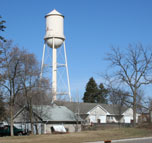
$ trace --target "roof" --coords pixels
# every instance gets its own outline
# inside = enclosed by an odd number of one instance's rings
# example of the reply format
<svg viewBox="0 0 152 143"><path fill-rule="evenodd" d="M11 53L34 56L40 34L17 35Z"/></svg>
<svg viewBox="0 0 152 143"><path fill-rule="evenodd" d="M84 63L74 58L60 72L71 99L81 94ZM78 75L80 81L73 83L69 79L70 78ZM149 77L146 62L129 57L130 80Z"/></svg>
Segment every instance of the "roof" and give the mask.
<svg viewBox="0 0 152 143"><path fill-rule="evenodd" d="M58 105L65 106L73 112L75 113L79 113L84 114L88 112L92 109L98 105L95 103L85 103L71 102L57 101L53 102Z"/></svg>
<svg viewBox="0 0 152 143"><path fill-rule="evenodd" d="M40 106L33 106L33 111L44 121L65 121L74 122L78 120L81 121L81 120L79 117L77 120L77 116L70 110L64 106L48 105L42 105Z"/></svg>
<svg viewBox="0 0 152 143"><path fill-rule="evenodd" d="M105 104L100 104L103 108L107 110L111 115L119 115L125 112L128 108L123 106L122 107L119 105Z"/></svg>
<svg viewBox="0 0 152 143"><path fill-rule="evenodd" d="M49 13L45 16L55 15L64 16L55 9L53 10Z"/></svg>
<svg viewBox="0 0 152 143"><path fill-rule="evenodd" d="M125 112L128 108L126 107L120 107L120 105L105 104L97 103L84 103L80 102L82 103L74 102L67 102L59 101L55 101L55 104L65 106L73 112L75 113L86 114L95 107L97 106L101 106L103 108L109 113L112 115L117 115L121 113L121 114Z"/></svg>

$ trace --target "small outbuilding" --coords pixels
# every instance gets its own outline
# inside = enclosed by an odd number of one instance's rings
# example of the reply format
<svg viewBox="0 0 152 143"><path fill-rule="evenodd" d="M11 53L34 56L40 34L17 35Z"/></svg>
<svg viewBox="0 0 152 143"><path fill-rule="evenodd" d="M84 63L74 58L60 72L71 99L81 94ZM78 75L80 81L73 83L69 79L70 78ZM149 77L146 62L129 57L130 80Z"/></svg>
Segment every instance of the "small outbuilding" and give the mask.
<svg viewBox="0 0 152 143"><path fill-rule="evenodd" d="M33 106L33 114L34 132L40 134L45 134L50 133L54 130L52 129L58 129L58 130L62 128L63 129L65 133L64 127L66 130L66 132L72 132L81 131L81 123L82 119L76 115L70 110L66 107L65 106L49 105L35 105L37 106ZM29 119L27 116L29 115L26 107L17 113L14 119L14 125L18 127L26 129L31 130ZM25 115L27 115L26 117L25 119Z"/></svg>

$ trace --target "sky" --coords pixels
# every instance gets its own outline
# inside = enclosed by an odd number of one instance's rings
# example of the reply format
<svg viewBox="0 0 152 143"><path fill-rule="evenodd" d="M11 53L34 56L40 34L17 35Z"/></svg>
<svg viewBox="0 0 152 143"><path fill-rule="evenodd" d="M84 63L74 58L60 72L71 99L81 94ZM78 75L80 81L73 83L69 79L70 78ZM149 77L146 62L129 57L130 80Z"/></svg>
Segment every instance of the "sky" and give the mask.
<svg viewBox="0 0 152 143"><path fill-rule="evenodd" d="M30 52L34 53L39 61L41 62L43 47L44 43L45 29L45 15L54 9L55 9L61 13L65 16L64 23L64 34L66 38L66 46L68 62L71 90L72 96L79 95L81 99L85 90L86 83L87 83L90 77L94 77L97 83L102 83L101 74L105 72L108 66L108 64L104 59L111 48L111 46L118 47L122 49L126 48L129 43L136 43L141 42L145 46L152 45L152 0L0 0L0 14L6 22L6 28L2 35L7 39L13 40L13 43L21 48L27 49Z"/></svg>

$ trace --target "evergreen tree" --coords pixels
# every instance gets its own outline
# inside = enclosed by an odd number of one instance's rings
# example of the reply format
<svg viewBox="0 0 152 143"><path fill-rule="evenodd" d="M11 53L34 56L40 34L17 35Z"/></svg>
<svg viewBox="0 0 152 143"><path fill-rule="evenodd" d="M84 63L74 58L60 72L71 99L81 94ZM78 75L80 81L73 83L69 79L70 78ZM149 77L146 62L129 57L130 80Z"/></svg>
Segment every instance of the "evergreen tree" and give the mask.
<svg viewBox="0 0 152 143"><path fill-rule="evenodd" d="M94 103L95 101L96 94L98 93L98 87L94 79L93 78L92 76L89 80L89 81L86 86L86 90L84 94L83 101L86 102Z"/></svg>
<svg viewBox="0 0 152 143"><path fill-rule="evenodd" d="M103 84L100 84L99 87L93 78L92 76L89 80L89 81L86 86L86 90L84 94L83 100L84 102L93 103L107 103L107 98L106 100L107 96L108 90L104 88Z"/></svg>

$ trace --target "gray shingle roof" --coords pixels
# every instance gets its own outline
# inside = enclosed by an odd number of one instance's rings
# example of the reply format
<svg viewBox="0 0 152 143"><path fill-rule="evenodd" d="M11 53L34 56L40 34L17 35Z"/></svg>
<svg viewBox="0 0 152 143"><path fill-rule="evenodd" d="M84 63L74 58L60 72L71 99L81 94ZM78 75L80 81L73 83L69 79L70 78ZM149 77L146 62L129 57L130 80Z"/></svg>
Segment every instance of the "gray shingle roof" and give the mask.
<svg viewBox="0 0 152 143"><path fill-rule="evenodd" d="M119 115L121 112L121 114L125 112L128 108L124 107L120 107L119 105L103 104L97 103L84 103L80 102L82 103L72 102L67 102L59 101L55 101L55 104L62 106L65 106L69 109L75 113L86 114L95 107L99 105L103 108L108 112L113 115Z"/></svg>
<svg viewBox="0 0 152 143"><path fill-rule="evenodd" d="M49 105L43 105L39 106L35 106L33 107L33 111L44 121L66 121L73 122L77 121L77 117L76 116L72 111L67 108L63 106ZM81 121L80 117L78 120Z"/></svg>
<svg viewBox="0 0 152 143"><path fill-rule="evenodd" d="M62 106L64 106L71 110L72 112L76 113L80 112L78 113L84 114L91 110L92 109L96 106L98 105L95 103L84 103L70 102L59 101L55 101L55 104Z"/></svg>
<svg viewBox="0 0 152 143"><path fill-rule="evenodd" d="M126 107L122 107L119 105L105 104L100 104L105 110L106 108L106 112L107 110L110 114L115 115L119 115L125 112L128 108Z"/></svg>

